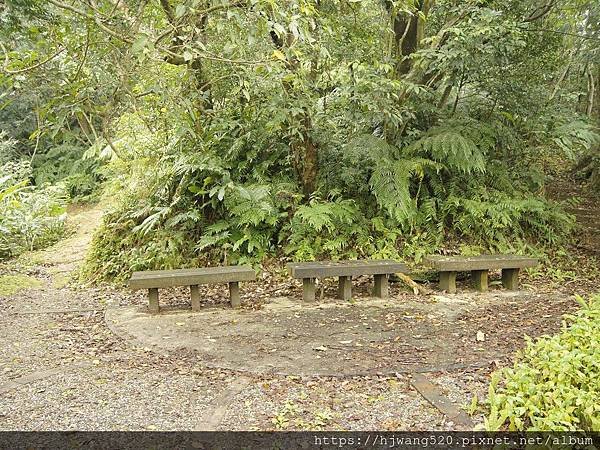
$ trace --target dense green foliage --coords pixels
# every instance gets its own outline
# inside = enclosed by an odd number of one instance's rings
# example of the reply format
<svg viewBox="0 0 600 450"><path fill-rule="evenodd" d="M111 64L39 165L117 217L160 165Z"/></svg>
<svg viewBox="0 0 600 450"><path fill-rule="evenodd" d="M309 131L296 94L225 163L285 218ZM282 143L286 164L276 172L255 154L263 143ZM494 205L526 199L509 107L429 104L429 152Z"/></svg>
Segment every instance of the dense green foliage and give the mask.
<svg viewBox="0 0 600 450"><path fill-rule="evenodd" d="M63 235L65 228L65 198L59 187L50 186L36 187L29 185L29 177L32 169L26 164L17 164L9 162L0 167L2 173L9 173L0 177L0 259L15 256L25 251L44 247L55 242Z"/></svg>
<svg viewBox="0 0 600 450"><path fill-rule="evenodd" d="M526 347L518 356L514 367L501 370L493 375L488 399L489 413L485 423L488 430L497 430L507 426L509 430L545 430L558 431L579 430L596 431L600 429L600 348L600 295L596 295L587 301L577 298L582 308L574 314L565 316L562 332L553 336L544 336L534 341L529 339Z"/></svg>
<svg viewBox="0 0 600 450"><path fill-rule="evenodd" d="M533 246L561 243L572 227L572 218L542 196L547 169L595 153L598 148L597 44L598 12L595 2L578 0L536 5L518 1L443 1L311 0L228 2L202 0L110 1L11 0L1 16L4 34L18 44L5 45L5 67L0 79L6 101L0 121L19 119L30 135L10 135L22 144L19 154L32 156L35 183L65 178L72 196L91 193L101 174L107 179L106 192L112 206L94 242L86 273L93 278L125 277L132 270L186 266L206 262L260 262L273 255L297 259L371 257L415 257L463 242L489 250L526 251ZM24 120L33 109L34 120Z"/></svg>

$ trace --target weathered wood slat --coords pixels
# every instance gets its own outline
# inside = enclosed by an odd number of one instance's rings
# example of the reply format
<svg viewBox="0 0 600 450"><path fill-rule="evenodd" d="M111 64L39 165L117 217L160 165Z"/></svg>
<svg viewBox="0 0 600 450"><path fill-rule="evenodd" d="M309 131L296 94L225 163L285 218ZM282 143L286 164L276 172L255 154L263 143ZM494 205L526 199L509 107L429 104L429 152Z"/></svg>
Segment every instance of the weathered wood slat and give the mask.
<svg viewBox="0 0 600 450"><path fill-rule="evenodd" d="M481 255L470 257L452 256L448 257L444 256L429 256L424 259L424 262L435 269L442 271L475 271L495 269L504 269L533 267L538 264L538 260L534 258L517 255Z"/></svg>
<svg viewBox="0 0 600 450"><path fill-rule="evenodd" d="M139 289L164 288L178 286L192 286L202 284L225 283L244 281L252 281L256 279L256 273L252 268L245 266L220 266L218 267L212 267L192 269L134 272L129 281L129 287L134 290Z"/></svg>
<svg viewBox="0 0 600 450"><path fill-rule="evenodd" d="M407 273L408 269L405 264L390 260L358 260L360 261L322 262L290 263L287 266L293 278L314 278L369 275L379 275L395 273Z"/></svg>

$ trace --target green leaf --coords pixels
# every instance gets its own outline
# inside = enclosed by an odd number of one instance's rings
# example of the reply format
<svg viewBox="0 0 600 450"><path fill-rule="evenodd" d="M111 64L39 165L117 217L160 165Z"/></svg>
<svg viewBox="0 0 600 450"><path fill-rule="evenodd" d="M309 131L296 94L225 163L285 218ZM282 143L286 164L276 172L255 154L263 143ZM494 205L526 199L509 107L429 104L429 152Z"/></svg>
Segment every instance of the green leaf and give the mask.
<svg viewBox="0 0 600 450"><path fill-rule="evenodd" d="M175 18L179 19L185 15L187 11L187 9L186 5L182 4L178 4L175 10Z"/></svg>
<svg viewBox="0 0 600 450"><path fill-rule="evenodd" d="M143 34L141 34L133 43L131 47L132 52L137 54L142 52L147 45L149 40L147 35Z"/></svg>

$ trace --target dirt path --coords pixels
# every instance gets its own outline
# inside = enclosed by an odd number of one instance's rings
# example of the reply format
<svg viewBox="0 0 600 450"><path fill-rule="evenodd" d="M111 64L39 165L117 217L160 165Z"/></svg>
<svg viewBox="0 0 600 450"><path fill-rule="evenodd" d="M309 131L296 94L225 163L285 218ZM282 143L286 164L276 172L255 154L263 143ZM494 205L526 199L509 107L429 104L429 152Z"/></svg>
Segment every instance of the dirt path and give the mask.
<svg viewBox="0 0 600 450"><path fill-rule="evenodd" d="M580 183L565 176L554 181L549 190L549 197L562 201L569 200L575 202L566 209L576 217L578 229L575 240L573 243L579 250L592 256L600 257L600 195L595 194L589 189Z"/></svg>
<svg viewBox="0 0 600 450"><path fill-rule="evenodd" d="M459 408L469 403L473 395L484 396L490 371L499 362L491 360L489 366L479 369L429 373L419 379L420 389L429 389L427 395L442 402L448 415L433 407L415 388L410 374L338 378L328 377L261 375L223 369L208 369L197 353L188 349L162 350L122 340L106 326L104 315L107 308L135 307L143 302L142 297L110 288L85 288L68 280L83 260L94 229L101 217L101 210L94 208L76 211L72 222L78 225L73 235L46 251L28 255L2 269L6 272L24 274L39 280L39 284L0 299L0 430L202 430L313 429L451 430L470 427L457 421ZM570 302L566 301L548 314L547 327L551 327ZM491 310L474 321L474 326L494 328ZM521 337L516 329L506 331L516 335L513 347L520 345ZM329 363L335 369L336 359Z"/></svg>
<svg viewBox="0 0 600 450"><path fill-rule="evenodd" d="M127 293L107 288L84 288L68 280L83 260L94 229L101 217L101 211L96 208L77 211L72 220L77 229L73 235L47 250L27 255L2 270L6 273L24 274L41 282L41 286L24 289L0 300L0 430L7 430L159 430L331 428L338 429L394 428L451 429L455 425L420 396L410 385L408 377L378 378L348 380L289 377L250 377L231 371L205 369L194 353L179 352L166 355L126 344L112 333L104 323L104 309L138 302Z"/></svg>

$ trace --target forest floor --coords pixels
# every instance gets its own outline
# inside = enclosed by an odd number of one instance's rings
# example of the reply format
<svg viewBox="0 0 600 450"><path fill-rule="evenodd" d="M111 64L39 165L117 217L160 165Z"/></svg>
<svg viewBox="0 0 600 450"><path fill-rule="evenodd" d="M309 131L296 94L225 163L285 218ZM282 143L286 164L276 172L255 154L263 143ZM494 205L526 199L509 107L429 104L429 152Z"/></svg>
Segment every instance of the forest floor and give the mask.
<svg viewBox="0 0 600 450"><path fill-rule="evenodd" d="M389 302L368 298L367 280L357 280L353 304L330 301L335 288L333 282L323 285L324 302L310 307L300 305L300 285L276 273L253 283L243 283L245 307L236 312L227 308L224 288L216 286L204 290L205 309L199 313L190 313L185 290L166 291L160 299L166 310L156 317L144 313L145 295L108 286L88 287L76 282L76 275L102 213L98 206L71 211L73 234L47 251L34 252L0 266L0 286L10 278L15 286L0 293L0 430L263 430L267 429L430 430L470 429L483 420L480 413L468 418L463 411L474 397L485 398L490 372L511 363L515 351L524 345L523 334L534 336L558 331L562 314L577 308L572 295L598 292L598 231L599 203L572 184L561 185L551 194L557 198L582 197L573 211L582 222L569 252L556 255L551 266L524 274L522 288L517 294L503 291L493 282L489 294L473 293L464 281L456 295L441 294L433 289L432 294L415 296L394 284Z"/></svg>

